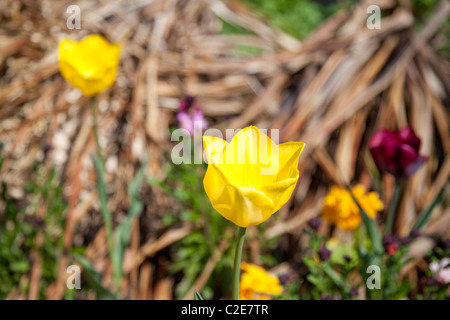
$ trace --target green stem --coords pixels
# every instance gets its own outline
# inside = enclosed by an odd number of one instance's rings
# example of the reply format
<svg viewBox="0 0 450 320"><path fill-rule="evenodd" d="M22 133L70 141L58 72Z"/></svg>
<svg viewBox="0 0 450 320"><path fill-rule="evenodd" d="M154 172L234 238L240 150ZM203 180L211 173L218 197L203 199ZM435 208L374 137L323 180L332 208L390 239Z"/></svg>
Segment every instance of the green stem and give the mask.
<svg viewBox="0 0 450 320"><path fill-rule="evenodd" d="M96 106L96 96L92 96L90 100L91 112L92 112L93 120L93 126L95 138L96 139L97 151L98 156L102 164L104 164L100 143L98 131L97 109Z"/></svg>
<svg viewBox="0 0 450 320"><path fill-rule="evenodd" d="M97 115L96 98L94 95L90 100L91 111L93 118L93 127L97 148L97 157L94 157L94 162L97 172L97 187L100 204L100 209L104 222L106 233L106 237L109 254L113 266L114 280L117 296L119 293L121 276L116 267L115 258L116 260L113 243L113 239L112 216L107 206L108 200L106 189L106 184L104 175L105 165L99 140Z"/></svg>
<svg viewBox="0 0 450 320"><path fill-rule="evenodd" d="M244 241L246 229L247 228L239 227L234 260L233 278L232 287L232 299L235 300L239 300L239 292L240 272L240 268L242 252Z"/></svg>
<svg viewBox="0 0 450 320"><path fill-rule="evenodd" d="M395 214L399 198L400 180L396 178L394 189L394 191L391 199L387 217L386 225L385 230L385 234L387 234L391 233L394 222Z"/></svg>

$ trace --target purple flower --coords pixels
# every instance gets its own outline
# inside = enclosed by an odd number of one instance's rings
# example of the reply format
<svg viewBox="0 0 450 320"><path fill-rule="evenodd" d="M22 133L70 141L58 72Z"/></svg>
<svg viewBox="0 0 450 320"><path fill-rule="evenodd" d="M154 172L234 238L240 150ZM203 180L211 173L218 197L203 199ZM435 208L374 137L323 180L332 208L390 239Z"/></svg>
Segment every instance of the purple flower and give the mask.
<svg viewBox="0 0 450 320"><path fill-rule="evenodd" d="M278 276L278 278L279 280L281 285L285 285L289 282L291 277L286 273L284 273Z"/></svg>
<svg viewBox="0 0 450 320"><path fill-rule="evenodd" d="M47 143L48 144L45 144L43 151L46 156L53 148L52 145Z"/></svg>
<svg viewBox="0 0 450 320"><path fill-rule="evenodd" d="M351 297L355 297L358 296L358 288L356 287L352 287L349 292L349 296Z"/></svg>
<svg viewBox="0 0 450 320"><path fill-rule="evenodd" d="M178 112L176 117L180 124L180 127L188 131L190 135L193 135L196 130L203 131L208 127L208 123L203 114L201 110L199 105L194 103L194 97L188 97L181 101L179 107L180 111Z"/></svg>
<svg viewBox="0 0 450 320"><path fill-rule="evenodd" d="M383 130L377 131L372 137L369 143L369 149L376 165L380 172L389 172L397 178L410 176L417 171L426 160L428 157L419 155L420 140L415 134L411 127L407 126L399 131Z"/></svg>
<svg viewBox="0 0 450 320"><path fill-rule="evenodd" d="M35 228L39 228L43 227L45 223L43 219L37 217L33 217L31 221L31 223Z"/></svg>
<svg viewBox="0 0 450 320"><path fill-rule="evenodd" d="M450 238L449 238L445 240L444 243L445 248L450 249Z"/></svg>
<svg viewBox="0 0 450 320"><path fill-rule="evenodd" d="M331 251L326 248L326 246L323 246L319 249L318 253L321 260L324 261L328 260L331 256Z"/></svg>
<svg viewBox="0 0 450 320"><path fill-rule="evenodd" d="M420 230L416 229L412 229L410 232L410 236L413 238L416 238L420 236L421 234Z"/></svg>
<svg viewBox="0 0 450 320"><path fill-rule="evenodd" d="M192 96L187 96L182 100L180 101L179 106L179 110L182 111L188 111L190 110L193 105L194 107L194 102L195 98Z"/></svg>
<svg viewBox="0 0 450 320"><path fill-rule="evenodd" d="M425 285L428 286L435 286L439 284L438 280L435 279L435 278L428 276L425 279Z"/></svg>
<svg viewBox="0 0 450 320"><path fill-rule="evenodd" d="M407 236L405 237L403 237L399 239L400 243L405 246L410 244L412 240L411 237Z"/></svg>
<svg viewBox="0 0 450 320"><path fill-rule="evenodd" d="M321 300L336 300L333 296L329 295L325 295L321 297Z"/></svg>
<svg viewBox="0 0 450 320"><path fill-rule="evenodd" d="M307 223L310 228L315 231L316 231L320 228L321 224L321 222L320 218L316 217L316 218L309 219Z"/></svg>
<svg viewBox="0 0 450 320"><path fill-rule="evenodd" d="M398 239L394 235L390 234L383 236L382 242L385 249L385 252L390 255L394 255L398 250Z"/></svg>

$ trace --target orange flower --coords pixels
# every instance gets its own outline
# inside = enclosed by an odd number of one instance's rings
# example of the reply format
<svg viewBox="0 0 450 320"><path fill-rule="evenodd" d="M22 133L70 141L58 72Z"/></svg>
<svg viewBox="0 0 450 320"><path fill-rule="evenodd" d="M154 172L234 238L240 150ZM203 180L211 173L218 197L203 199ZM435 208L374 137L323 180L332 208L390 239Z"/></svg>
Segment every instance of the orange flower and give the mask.
<svg viewBox="0 0 450 320"><path fill-rule="evenodd" d="M322 217L326 220L342 229L348 229L352 230L358 227L362 220L359 209L348 190L335 186L334 185L324 199L324 206L322 212ZM364 188L362 185L358 185L352 188L353 194L361 206L370 218L375 218L378 211L383 210L383 204L379 198L377 193L373 192L366 193Z"/></svg>
<svg viewBox="0 0 450 320"><path fill-rule="evenodd" d="M244 272L241 277L239 288L239 296L241 300L271 300L271 295L276 295L281 294L283 288L281 286L278 278L274 276L269 274L262 268L253 264L249 264L244 262L241 264L241 268Z"/></svg>

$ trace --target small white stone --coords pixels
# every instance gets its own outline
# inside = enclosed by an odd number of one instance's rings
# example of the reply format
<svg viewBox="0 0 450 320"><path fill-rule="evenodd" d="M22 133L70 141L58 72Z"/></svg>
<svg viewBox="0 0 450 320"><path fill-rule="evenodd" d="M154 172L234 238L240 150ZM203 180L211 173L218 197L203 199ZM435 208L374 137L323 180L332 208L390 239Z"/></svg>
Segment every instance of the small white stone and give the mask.
<svg viewBox="0 0 450 320"><path fill-rule="evenodd" d="M32 33L32 34L30 38L33 43L37 43L41 42L42 38L42 34L38 33L39 32L36 32Z"/></svg>
<svg viewBox="0 0 450 320"><path fill-rule="evenodd" d="M105 164L105 168L107 172L112 173L116 171L118 167L118 160L117 156L113 155L114 156L111 156L107 159Z"/></svg>
<svg viewBox="0 0 450 320"><path fill-rule="evenodd" d="M20 199L24 197L24 190L21 188L15 187L13 187L9 189L9 194L12 198L19 199Z"/></svg>
<svg viewBox="0 0 450 320"><path fill-rule="evenodd" d="M65 150L57 149L55 149L52 154L53 156L53 160L56 165L63 165L67 160L67 154Z"/></svg>
<svg viewBox="0 0 450 320"><path fill-rule="evenodd" d="M55 149L60 149L65 150L69 149L70 143L70 141L68 137L64 132L60 131L59 131L55 133L55 134L52 141L52 144Z"/></svg>

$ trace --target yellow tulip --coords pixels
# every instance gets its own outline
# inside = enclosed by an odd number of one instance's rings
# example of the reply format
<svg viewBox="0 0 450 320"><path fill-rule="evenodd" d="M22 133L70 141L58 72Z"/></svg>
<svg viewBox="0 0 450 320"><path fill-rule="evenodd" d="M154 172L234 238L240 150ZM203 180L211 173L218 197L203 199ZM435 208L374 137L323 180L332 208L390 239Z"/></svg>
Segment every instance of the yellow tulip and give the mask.
<svg viewBox="0 0 450 320"><path fill-rule="evenodd" d="M299 177L298 160L305 144L301 142L289 142L278 145L256 127L250 126L238 132L229 143L219 138L206 136L202 138L208 162L208 168L204 178L204 188L213 206L222 216L243 228L253 225L257 225L265 221L288 201L294 189Z"/></svg>
<svg viewBox="0 0 450 320"><path fill-rule="evenodd" d="M60 42L59 47L59 61L60 71L63 77L75 87L79 89L87 96L91 96L111 86L115 80L121 47L118 44L110 43L100 35L91 35L79 42L75 42L65 39Z"/></svg>

